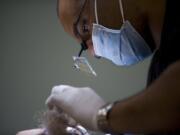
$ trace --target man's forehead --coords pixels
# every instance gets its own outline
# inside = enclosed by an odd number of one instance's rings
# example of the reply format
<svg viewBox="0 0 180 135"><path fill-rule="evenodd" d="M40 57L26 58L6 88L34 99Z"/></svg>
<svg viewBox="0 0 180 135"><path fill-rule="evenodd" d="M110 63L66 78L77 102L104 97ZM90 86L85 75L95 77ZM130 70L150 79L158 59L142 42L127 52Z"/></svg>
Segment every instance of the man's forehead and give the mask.
<svg viewBox="0 0 180 135"><path fill-rule="evenodd" d="M58 5L57 5L58 7L57 8L58 16L65 30L69 33L69 32L73 32L73 31L72 27L74 22L75 22L78 17L81 6L82 6L83 0L58 0Z"/></svg>

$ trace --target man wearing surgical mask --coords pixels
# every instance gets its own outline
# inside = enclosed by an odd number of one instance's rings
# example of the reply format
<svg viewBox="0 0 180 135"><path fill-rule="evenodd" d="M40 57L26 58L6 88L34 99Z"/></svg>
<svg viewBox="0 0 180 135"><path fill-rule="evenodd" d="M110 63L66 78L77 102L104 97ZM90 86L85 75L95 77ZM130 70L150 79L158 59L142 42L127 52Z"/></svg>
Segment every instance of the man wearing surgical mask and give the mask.
<svg viewBox="0 0 180 135"><path fill-rule="evenodd" d="M62 109L68 114L85 127L91 130L114 134L127 133L161 134L176 134L180 129L180 60L180 53L178 50L178 36L180 31L179 26L180 25L177 13L179 13L179 9L177 0L104 0L58 0L58 16L65 30L79 42L84 46L84 50L88 49L93 56L99 56L107 59L119 66L130 66L138 63L154 53L149 72L147 88L140 93L121 101L116 101L113 103L106 103L95 91L90 88L76 88L71 86L63 85L53 87L51 95L47 99L46 103L50 109L57 107Z"/></svg>

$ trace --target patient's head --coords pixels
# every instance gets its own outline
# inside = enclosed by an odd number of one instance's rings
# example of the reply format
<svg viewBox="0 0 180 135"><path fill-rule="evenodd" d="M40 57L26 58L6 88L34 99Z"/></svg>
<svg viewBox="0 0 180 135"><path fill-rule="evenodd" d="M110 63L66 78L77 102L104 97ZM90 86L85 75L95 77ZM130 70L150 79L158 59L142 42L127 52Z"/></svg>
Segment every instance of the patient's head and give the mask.
<svg viewBox="0 0 180 135"><path fill-rule="evenodd" d="M54 110L49 110L43 113L41 122L40 127L44 129L43 133L38 135L89 135L89 134L86 129L77 123L76 122L75 120L63 112L63 111L56 108L52 109Z"/></svg>
<svg viewBox="0 0 180 135"><path fill-rule="evenodd" d="M38 129L28 130L19 132L17 135L89 135L85 128L84 128L77 123L76 123L74 119L73 119L63 112L62 111L55 108L53 110L49 110L42 113L40 117L40 128Z"/></svg>
<svg viewBox="0 0 180 135"><path fill-rule="evenodd" d="M41 128L45 129L45 134L50 135L70 135L67 131L68 127L70 127L75 128L77 125L77 123L70 117L66 114L61 111L62 110L52 109L54 110L49 110L43 113L43 114L40 126Z"/></svg>

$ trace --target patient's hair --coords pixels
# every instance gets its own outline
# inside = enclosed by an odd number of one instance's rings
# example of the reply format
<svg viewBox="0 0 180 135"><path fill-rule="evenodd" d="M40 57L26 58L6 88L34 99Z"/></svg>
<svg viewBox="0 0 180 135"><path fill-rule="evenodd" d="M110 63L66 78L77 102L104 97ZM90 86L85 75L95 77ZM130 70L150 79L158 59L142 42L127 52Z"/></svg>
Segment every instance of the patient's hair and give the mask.
<svg viewBox="0 0 180 135"><path fill-rule="evenodd" d="M54 110L49 110L44 112L41 119L40 127L45 129L46 130L44 134L47 135L70 135L66 132L66 128L69 127L74 127L76 126L76 122L66 114L61 111L62 110L52 109Z"/></svg>

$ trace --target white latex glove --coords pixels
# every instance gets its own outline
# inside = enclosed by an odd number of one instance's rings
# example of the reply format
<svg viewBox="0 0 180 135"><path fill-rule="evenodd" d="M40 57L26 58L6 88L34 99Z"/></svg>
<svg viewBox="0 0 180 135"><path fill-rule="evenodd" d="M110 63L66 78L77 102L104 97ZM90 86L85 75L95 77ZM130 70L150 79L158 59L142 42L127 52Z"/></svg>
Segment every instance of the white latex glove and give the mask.
<svg viewBox="0 0 180 135"><path fill-rule="evenodd" d="M46 101L46 103L50 109L54 107L55 106L58 108L60 108L66 113L73 118L78 122L84 126L86 128L96 131L98 130L96 116L99 109L100 108L104 105L105 105L105 101L98 95L95 92L95 91L90 88L87 87L83 88L76 88L71 86L63 85L59 85L61 86L57 86L53 87L51 94Z"/></svg>

